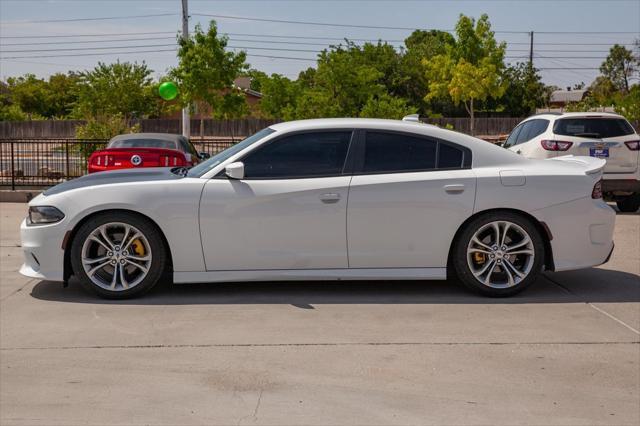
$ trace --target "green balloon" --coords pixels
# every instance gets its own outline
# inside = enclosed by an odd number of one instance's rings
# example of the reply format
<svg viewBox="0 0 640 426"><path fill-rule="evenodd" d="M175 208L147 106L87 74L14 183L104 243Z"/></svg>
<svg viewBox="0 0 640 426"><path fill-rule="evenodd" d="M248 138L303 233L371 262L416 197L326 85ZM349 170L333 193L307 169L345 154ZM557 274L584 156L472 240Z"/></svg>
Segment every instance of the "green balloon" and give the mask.
<svg viewBox="0 0 640 426"><path fill-rule="evenodd" d="M165 100L173 100L178 94L178 88L175 83L168 81L163 83L159 87L159 96Z"/></svg>

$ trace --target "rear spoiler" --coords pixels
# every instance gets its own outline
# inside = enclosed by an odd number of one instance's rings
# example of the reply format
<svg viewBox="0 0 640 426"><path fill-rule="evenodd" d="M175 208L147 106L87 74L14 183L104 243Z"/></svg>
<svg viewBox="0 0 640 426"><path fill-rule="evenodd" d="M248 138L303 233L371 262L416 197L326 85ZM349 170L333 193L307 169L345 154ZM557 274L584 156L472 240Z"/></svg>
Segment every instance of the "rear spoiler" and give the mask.
<svg viewBox="0 0 640 426"><path fill-rule="evenodd" d="M547 160L548 161L557 161L569 163L576 164L583 166L585 170L584 171L586 175L596 175L601 174L603 170L606 163L606 160L600 158L585 156L564 155L566 156L555 157Z"/></svg>

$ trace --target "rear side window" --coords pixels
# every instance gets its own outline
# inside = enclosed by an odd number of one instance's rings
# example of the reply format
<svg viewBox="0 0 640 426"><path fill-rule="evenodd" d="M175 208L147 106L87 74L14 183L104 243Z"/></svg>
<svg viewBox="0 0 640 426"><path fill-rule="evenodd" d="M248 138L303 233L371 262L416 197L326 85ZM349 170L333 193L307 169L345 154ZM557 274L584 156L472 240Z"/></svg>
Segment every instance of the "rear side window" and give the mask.
<svg viewBox="0 0 640 426"><path fill-rule="evenodd" d="M523 126L517 137L516 144L524 143L540 135L546 131L549 125L549 121L544 119L534 119L526 122Z"/></svg>
<svg viewBox="0 0 640 426"><path fill-rule="evenodd" d="M632 127L625 119L609 118L568 118L557 120L554 125L553 132L558 135L594 138L608 138L629 135L635 133Z"/></svg>
<svg viewBox="0 0 640 426"><path fill-rule="evenodd" d="M368 173L380 173L408 171L418 171L435 169L436 165L437 142L421 138L401 134L389 133L367 132L364 154L363 172Z"/></svg>
<svg viewBox="0 0 640 426"><path fill-rule="evenodd" d="M254 179L285 178L296 178L334 176L341 175L343 170L351 138L352 131L338 131L334 132L320 132L296 134L278 139L259 148L242 159L245 167L245 177Z"/></svg>
<svg viewBox="0 0 640 426"><path fill-rule="evenodd" d="M437 165L438 169L455 168L459 168L463 167L463 163L464 155L463 151L455 147L446 144L440 143L438 153L438 161Z"/></svg>
<svg viewBox="0 0 640 426"><path fill-rule="evenodd" d="M364 173L389 173L426 171L440 169L453 169L471 167L471 154L469 150L450 143L446 143L428 138L399 133L367 131L364 146L364 151L360 170Z"/></svg>
<svg viewBox="0 0 640 426"><path fill-rule="evenodd" d="M517 138L520 132L524 126L524 124L520 124L512 131L508 138L505 142L503 146L506 148L516 145Z"/></svg>

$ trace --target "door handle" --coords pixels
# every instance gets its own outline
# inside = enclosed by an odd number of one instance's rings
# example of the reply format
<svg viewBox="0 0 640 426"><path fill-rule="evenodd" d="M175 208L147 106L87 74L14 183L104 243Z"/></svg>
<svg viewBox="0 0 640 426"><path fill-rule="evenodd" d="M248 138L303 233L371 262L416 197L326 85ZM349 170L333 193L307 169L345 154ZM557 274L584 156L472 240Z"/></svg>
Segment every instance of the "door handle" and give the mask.
<svg viewBox="0 0 640 426"><path fill-rule="evenodd" d="M446 192L450 194L455 194L464 192L465 187L464 184L452 184L448 185L445 185L444 188L445 192Z"/></svg>
<svg viewBox="0 0 640 426"><path fill-rule="evenodd" d="M521 154L522 153L521 150L517 150L516 152L517 154Z"/></svg>
<svg viewBox="0 0 640 426"><path fill-rule="evenodd" d="M340 194L336 193L324 193L319 196L320 199L323 203L328 204L332 204L336 203L341 199Z"/></svg>

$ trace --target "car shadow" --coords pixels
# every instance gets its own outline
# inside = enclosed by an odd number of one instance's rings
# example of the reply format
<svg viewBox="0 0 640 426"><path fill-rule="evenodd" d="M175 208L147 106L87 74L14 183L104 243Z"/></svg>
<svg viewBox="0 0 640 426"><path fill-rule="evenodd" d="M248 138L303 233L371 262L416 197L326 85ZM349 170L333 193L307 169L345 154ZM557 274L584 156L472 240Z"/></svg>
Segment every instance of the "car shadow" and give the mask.
<svg viewBox="0 0 640 426"><path fill-rule="evenodd" d="M313 310L313 305L326 304L501 304L610 302L615 303L640 302L640 277L626 272L596 268L578 271L546 274L530 287L518 295L508 298L489 298L474 294L455 281L356 281L256 282L171 285L167 283L161 283L149 293L137 298L119 301L101 299L84 291L76 281L71 280L68 288L63 288L60 283L44 281L38 283L32 288L31 296L41 300L75 303L134 305L187 305L208 304L212 305L227 304L286 304Z"/></svg>

